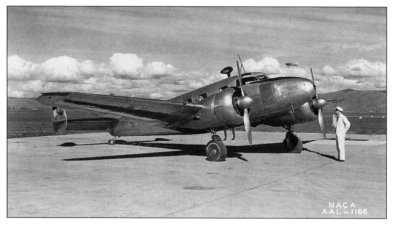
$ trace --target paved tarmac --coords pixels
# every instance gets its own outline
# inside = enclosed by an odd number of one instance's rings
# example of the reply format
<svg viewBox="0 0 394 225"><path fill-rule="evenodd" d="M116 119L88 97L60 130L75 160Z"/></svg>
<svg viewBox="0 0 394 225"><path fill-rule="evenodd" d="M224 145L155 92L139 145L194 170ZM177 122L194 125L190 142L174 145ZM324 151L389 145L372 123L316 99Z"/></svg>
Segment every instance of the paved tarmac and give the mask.
<svg viewBox="0 0 394 225"><path fill-rule="evenodd" d="M386 218L386 135L349 135L346 144L346 162L335 161L337 154L333 135L328 135L329 140L321 140L321 135L304 133L297 134L304 142L304 151L299 154L282 153L282 141L285 133L274 133L258 132L253 133L255 147L250 151L245 133L238 131L236 140L225 141L229 151L229 155L225 162L211 162L206 160L204 147L210 138L209 134L181 136L133 137L122 137L122 141L115 145L108 145L109 133L84 134L8 139L8 217L165 217L270 218Z"/></svg>

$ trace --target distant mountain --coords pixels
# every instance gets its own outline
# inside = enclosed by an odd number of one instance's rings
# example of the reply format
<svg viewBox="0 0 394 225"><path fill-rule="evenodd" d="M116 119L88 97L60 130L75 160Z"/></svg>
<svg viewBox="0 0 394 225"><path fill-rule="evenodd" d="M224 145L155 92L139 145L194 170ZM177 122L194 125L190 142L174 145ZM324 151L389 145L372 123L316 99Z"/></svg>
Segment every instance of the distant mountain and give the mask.
<svg viewBox="0 0 394 225"><path fill-rule="evenodd" d="M38 102L36 98L20 98L8 97L8 100L7 105L8 109L15 110L24 108L29 109L39 109L37 110L47 109L51 107L49 106L44 105L39 102Z"/></svg>
<svg viewBox="0 0 394 225"><path fill-rule="evenodd" d="M326 99L345 99L338 103L328 103L324 109L326 112L330 112L334 111L336 106L340 106L344 109L346 113L386 113L387 101L387 91L356 90L350 89L343 90L324 94L319 94L319 97ZM51 107L44 105L40 103L34 98L18 98L8 97L8 108L18 109L22 108L35 109L47 109Z"/></svg>
<svg viewBox="0 0 394 225"><path fill-rule="evenodd" d="M359 133L386 134L387 130L386 112L387 100L387 91L364 91L347 89L345 90L324 94L320 94L319 97L327 99L345 99L337 105L344 107L345 114L353 124L349 133ZM8 110L7 121L7 137L11 138L14 137L38 136L45 135L54 135L51 117L51 107L41 104L34 98L15 98L9 97L7 106ZM327 132L331 132L332 115L337 104L336 103L328 103L324 108L323 112L324 120ZM295 128L296 132L321 132L317 120L303 124L297 124ZM78 110L68 110L67 115L69 119L75 119L101 117L95 113ZM260 131L285 132L284 128L261 125L252 129Z"/></svg>
<svg viewBox="0 0 394 225"><path fill-rule="evenodd" d="M343 101L336 103L329 103L324 107L324 111L329 112L334 111L337 105L343 108L346 114L359 113L373 113L371 114L378 113L387 113L387 90L380 91L366 90L359 90L347 89L343 90L324 94L319 94L319 97L327 100L330 99L344 99Z"/></svg>

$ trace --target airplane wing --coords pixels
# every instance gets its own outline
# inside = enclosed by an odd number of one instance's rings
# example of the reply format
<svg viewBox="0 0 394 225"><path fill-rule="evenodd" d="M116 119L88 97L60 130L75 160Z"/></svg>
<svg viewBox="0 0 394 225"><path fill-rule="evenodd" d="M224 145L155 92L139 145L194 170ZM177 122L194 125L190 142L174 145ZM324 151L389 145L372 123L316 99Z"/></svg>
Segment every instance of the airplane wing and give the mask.
<svg viewBox="0 0 394 225"><path fill-rule="evenodd" d="M43 93L38 99L38 101L46 105L64 108L78 109L90 111L119 119L120 118L136 119L148 121L160 121L169 124L176 122L192 119L195 114L203 108L206 107L199 105L185 105L181 103L169 102L170 101L148 99L108 95L90 94L70 92L53 92L51 93Z"/></svg>

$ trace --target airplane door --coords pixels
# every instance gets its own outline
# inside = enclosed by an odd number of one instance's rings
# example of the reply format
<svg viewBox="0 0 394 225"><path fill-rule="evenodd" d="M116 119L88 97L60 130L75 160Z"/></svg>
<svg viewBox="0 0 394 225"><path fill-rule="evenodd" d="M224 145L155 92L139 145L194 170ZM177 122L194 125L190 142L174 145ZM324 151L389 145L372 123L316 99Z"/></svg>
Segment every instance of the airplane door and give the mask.
<svg viewBox="0 0 394 225"><path fill-rule="evenodd" d="M264 84L260 85L260 90L263 107L265 109L274 107L277 100L275 92L274 84L272 83L267 83L269 84Z"/></svg>

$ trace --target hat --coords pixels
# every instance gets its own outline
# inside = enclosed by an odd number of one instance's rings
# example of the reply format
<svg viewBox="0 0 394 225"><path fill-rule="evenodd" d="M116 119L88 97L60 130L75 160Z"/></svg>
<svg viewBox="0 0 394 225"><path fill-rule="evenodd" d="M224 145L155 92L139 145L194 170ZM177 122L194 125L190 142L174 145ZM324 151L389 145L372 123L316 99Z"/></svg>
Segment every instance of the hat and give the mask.
<svg viewBox="0 0 394 225"><path fill-rule="evenodd" d="M343 108L342 108L338 106L337 105L336 110L337 110L341 112L343 112Z"/></svg>

